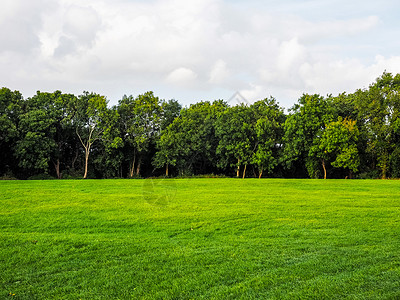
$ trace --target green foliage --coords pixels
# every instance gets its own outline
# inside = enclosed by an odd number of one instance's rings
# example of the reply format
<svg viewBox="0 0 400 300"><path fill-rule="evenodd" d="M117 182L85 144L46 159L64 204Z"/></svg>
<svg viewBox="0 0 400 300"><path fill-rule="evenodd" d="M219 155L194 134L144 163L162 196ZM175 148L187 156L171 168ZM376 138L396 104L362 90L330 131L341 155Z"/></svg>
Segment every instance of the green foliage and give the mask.
<svg viewBox="0 0 400 300"><path fill-rule="evenodd" d="M169 166L176 166L178 157L178 142L176 133L174 129L178 122L174 120L174 125L168 126L162 133L157 143L157 151L152 162L155 167L158 168L166 167L166 176L169 176Z"/></svg>
<svg viewBox="0 0 400 300"><path fill-rule="evenodd" d="M283 133L283 126L285 119L283 111L279 106L274 98L271 98L256 102L250 107L254 111L255 121L253 132L254 131L256 135L256 145L250 162L258 167L259 174L260 179L265 169L269 175L274 169L278 164L281 153L280 148L281 148Z"/></svg>
<svg viewBox="0 0 400 300"><path fill-rule="evenodd" d="M390 162L391 172L392 176L396 178L400 178L400 147L397 147L392 153L390 157Z"/></svg>
<svg viewBox="0 0 400 300"><path fill-rule="evenodd" d="M3 145L3 143L9 142L19 134L17 129L18 123L18 118L22 108L22 95L17 91L12 92L9 88L1 88L0 91L0 145Z"/></svg>
<svg viewBox="0 0 400 300"><path fill-rule="evenodd" d="M330 99L326 99L318 95L309 95L305 94L299 99L298 103L293 106L285 122L284 147L284 151L282 159L285 163L286 167L290 169L295 161L304 161L310 177L314 178L319 171L318 163L315 161L321 159L314 155L318 147L321 136L327 124L331 122L335 117L335 112Z"/></svg>
<svg viewBox="0 0 400 300"><path fill-rule="evenodd" d="M253 127L254 120L252 110L247 106L243 104L227 108L219 117L216 123L216 135L219 141L216 153L220 155L219 166L223 168L228 166L238 168L237 176L239 176L239 168L250 163L255 147L256 136Z"/></svg>
<svg viewBox="0 0 400 300"><path fill-rule="evenodd" d="M53 137L56 131L54 126L55 120L50 116L48 116L46 110L41 106L33 106L36 104L27 102L29 109L24 113L20 115L19 126L19 130L20 138L15 146L15 156L18 158L19 166L25 170L33 170L34 172L41 171L45 172L48 171L51 154L56 145L55 141Z"/></svg>
<svg viewBox="0 0 400 300"><path fill-rule="evenodd" d="M95 93L84 92L78 97L58 91L52 93L38 92L32 97L25 100L19 92L3 88L0 91L0 175L13 174L19 179L43 173L59 178L70 173L82 172L84 177L103 178L172 175L197 175L213 173L235 176L308 177L343 178L347 176L374 176L378 172L380 178L399 177L400 119L400 74L395 75L386 72L366 89L350 94L342 93L337 96L303 95L286 115L275 99L271 97L248 106L242 105L230 107L223 101L203 101L184 108L175 100L164 101L149 91L136 97L124 96L116 106L110 108L105 97Z"/></svg>
<svg viewBox="0 0 400 300"><path fill-rule="evenodd" d="M329 123L322 133L321 138L317 139L316 143L310 150L311 156L316 156L325 162L331 162L332 166L337 167L345 168L357 173L360 162L357 144L359 133L356 122L348 119L342 119L342 117L338 117L338 121Z"/></svg>
<svg viewBox="0 0 400 300"><path fill-rule="evenodd" d="M43 174L39 174L35 175L29 177L28 180L51 180L55 179L55 178L48 174L44 173Z"/></svg>
<svg viewBox="0 0 400 300"><path fill-rule="evenodd" d="M88 178L88 173L89 157L92 152L92 148L96 141L101 140L108 137L109 138L111 134L109 129L115 124L117 116L116 111L110 111L107 107L107 101L105 97L94 93L85 92L77 98L75 106L73 106L74 112L72 119L72 121L75 126L76 133L83 148L85 153L84 156L84 173L83 178Z"/></svg>
<svg viewBox="0 0 400 300"><path fill-rule="evenodd" d="M189 107L181 110L180 114L162 133L159 141L157 145L158 151L153 162L156 167L160 167L164 165L177 166L180 175L184 174L203 173L205 169L217 164L216 153L218 142L215 132L215 124L220 116L227 107L227 104L222 101L214 101L213 103L207 102L200 102Z"/></svg>
<svg viewBox="0 0 400 300"><path fill-rule="evenodd" d="M400 78L399 74L393 77L392 74L384 72L382 76L377 79L375 83L371 85L367 90L360 90L355 93L355 103L359 114L359 118L365 121L365 135L367 139L367 151L373 158L373 163L377 165L381 172L381 177L385 179L388 174L389 168L390 156L396 146L396 139L398 132L398 128L400 112Z"/></svg>
<svg viewBox="0 0 400 300"><path fill-rule="evenodd" d="M130 169L130 177L133 177L136 166L136 175L139 175L141 163L146 152L148 152L152 144L155 144L159 136L161 128L162 104L159 98L154 96L153 92L148 92L135 98L132 96L127 97L125 96L119 101L118 110L122 126L121 130L125 137L125 142L130 151L132 158L129 160L133 163ZM167 107L166 114L170 119L174 114L173 109L168 112L169 105L163 105ZM172 106L176 103L170 102L171 106Z"/></svg>
<svg viewBox="0 0 400 300"><path fill-rule="evenodd" d="M277 299L398 299L400 295L400 241L398 237L400 219L399 196L399 181L352 180L332 180L328 181L275 179L192 179L124 180L6 181L0 182L0 260L2 264L0 275L0 294L6 299L11 291L16 299Z"/></svg>
<svg viewBox="0 0 400 300"><path fill-rule="evenodd" d="M16 172L18 168L18 162L15 161L15 146L19 138L18 128L19 122L19 116L23 108L23 102L22 95L17 91L13 92L9 89L3 87L0 91L0 164L0 175Z"/></svg>

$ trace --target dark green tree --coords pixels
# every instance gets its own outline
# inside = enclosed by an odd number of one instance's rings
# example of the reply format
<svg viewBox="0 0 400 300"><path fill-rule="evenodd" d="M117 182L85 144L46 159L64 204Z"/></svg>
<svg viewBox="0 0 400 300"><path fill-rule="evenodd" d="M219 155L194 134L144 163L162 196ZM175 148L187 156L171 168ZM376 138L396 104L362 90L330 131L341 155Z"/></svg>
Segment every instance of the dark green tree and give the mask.
<svg viewBox="0 0 400 300"><path fill-rule="evenodd" d="M44 173L49 173L49 165L52 153L56 147L56 142L54 138L56 133L54 114L48 114L48 105L49 103L47 97L37 97L27 98L25 111L19 115L19 138L15 146L15 155L18 159L20 167L25 170L25 174L33 175L41 172ZM39 91L37 95L42 95Z"/></svg>
<svg viewBox="0 0 400 300"><path fill-rule="evenodd" d="M160 133L162 117L162 110L160 98L154 96L153 92L148 92L135 98L131 96L128 97L124 96L122 100L119 101L118 110L122 126L122 130L124 135L124 143L129 149L131 154L129 174L132 178L134 174L139 175L142 162L151 145L155 143Z"/></svg>
<svg viewBox="0 0 400 300"><path fill-rule="evenodd" d="M315 152L311 149L320 144L320 139L325 129L327 124L334 120L336 114L329 98L327 99L318 95L312 95L304 94L290 110L290 113L285 122L284 147L284 151L283 160L287 168L292 168L297 161L296 168L306 168L310 177L318 177L320 170L320 166L326 171L326 160L322 157L314 156Z"/></svg>
<svg viewBox="0 0 400 300"><path fill-rule="evenodd" d="M0 176L8 172L16 172L18 165L14 154L15 147L19 137L19 120L25 104L21 93L17 91L12 91L7 88L2 88L0 91L0 163Z"/></svg>
<svg viewBox="0 0 400 300"><path fill-rule="evenodd" d="M326 163L331 163L333 167L344 168L350 171L349 177L351 178L353 173L358 171L360 161L357 146L359 131L356 125L356 122L349 119L343 119L339 116L337 121L329 123L324 130L320 139L317 138L318 144L314 143L310 150L310 156L317 157L323 161L324 179L327 179Z"/></svg>
<svg viewBox="0 0 400 300"><path fill-rule="evenodd" d="M243 179L246 175L247 165L251 163L252 157L256 147L256 142L257 138L254 129L254 115L251 108L243 104L235 106L230 107L223 112L216 123L216 134L219 141L217 149L217 153L220 157L219 166L224 168L229 166L236 168L236 177L240 177L240 170L243 165Z"/></svg>
<svg viewBox="0 0 400 300"><path fill-rule="evenodd" d="M285 116L282 107L281 109L275 99L271 97L271 98L255 102L251 107L253 111L255 124L254 125L254 129L256 140L255 150L252 156L251 162L257 167L259 174L259 178L261 178L265 170L269 175L279 163L283 134L283 125L285 120Z"/></svg>
<svg viewBox="0 0 400 300"><path fill-rule="evenodd" d="M179 170L180 174L191 173L202 173L216 170L215 166L217 163L215 155L218 141L215 135L215 123L219 115L226 109L227 105L224 101L214 101L213 103L207 102L200 102L189 107L182 109L180 115L163 131L157 146L157 152L153 163L157 168L165 166L167 171L169 166L176 166Z"/></svg>
<svg viewBox="0 0 400 300"><path fill-rule="evenodd" d="M397 150L396 142L398 138L398 128L400 104L400 75L393 76L392 74L384 72L378 79L365 90L358 90L354 95L355 103L358 114L358 118L363 124L364 129L361 134L366 138L366 152L371 158L371 165L379 169L382 178L385 179L390 171L390 162Z"/></svg>

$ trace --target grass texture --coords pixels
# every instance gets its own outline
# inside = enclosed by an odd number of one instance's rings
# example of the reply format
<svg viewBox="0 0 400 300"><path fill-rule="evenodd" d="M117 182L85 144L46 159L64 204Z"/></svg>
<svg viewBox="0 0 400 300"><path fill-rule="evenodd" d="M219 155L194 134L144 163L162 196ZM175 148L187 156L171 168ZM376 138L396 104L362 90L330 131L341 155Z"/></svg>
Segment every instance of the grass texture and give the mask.
<svg viewBox="0 0 400 300"><path fill-rule="evenodd" d="M400 299L400 181L358 180L218 179L147 179L141 180L2 181L0 187L0 299L116 299Z"/></svg>

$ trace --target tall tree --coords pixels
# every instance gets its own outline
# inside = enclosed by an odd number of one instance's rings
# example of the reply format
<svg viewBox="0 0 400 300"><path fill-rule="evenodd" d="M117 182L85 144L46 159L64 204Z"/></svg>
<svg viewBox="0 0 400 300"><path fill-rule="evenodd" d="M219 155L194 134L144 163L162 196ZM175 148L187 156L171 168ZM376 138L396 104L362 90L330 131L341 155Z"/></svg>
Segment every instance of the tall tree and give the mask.
<svg viewBox="0 0 400 300"><path fill-rule="evenodd" d="M247 105L242 104L236 106L230 107L221 114L216 123L216 134L219 140L217 151L220 157L219 163L220 167L226 167L228 166L236 168L236 176L239 177L241 167L244 166L243 173L243 179L246 175L247 164L251 163L252 156L255 150L256 142L256 137L253 128L253 124L254 118L252 110Z"/></svg>
<svg viewBox="0 0 400 300"><path fill-rule="evenodd" d="M76 141L70 137L74 135L72 123L71 122L72 115L71 113L70 106L76 101L76 97L72 94L64 94L60 91L56 91L52 93L38 91L28 102L31 108L34 107L45 112L49 122L50 122L51 131L48 132L47 137L54 142L54 147L50 154L50 161L54 168L57 178L62 178L62 169L66 167L66 161L71 148L75 147L69 143Z"/></svg>
<svg viewBox="0 0 400 300"><path fill-rule="evenodd" d="M280 152L283 134L283 126L285 119L284 113L282 107L281 109L275 99L271 97L271 98L255 102L251 107L254 113L254 122L255 120L254 128L256 139L256 143L255 150L252 157L251 162L257 166L259 173L259 178L261 178L265 170L269 175L278 164L281 153Z"/></svg>
<svg viewBox="0 0 400 300"><path fill-rule="evenodd" d="M24 104L23 98L20 92L11 90L7 88L2 88L0 91L0 152L2 153L0 156L0 176L7 172L16 171L17 163L15 163L14 154L15 145L18 139L19 120Z"/></svg>
<svg viewBox="0 0 400 300"><path fill-rule="evenodd" d="M165 130L180 114L182 107L179 103L179 102L173 99L170 100L161 102L161 117L160 126L161 131Z"/></svg>
<svg viewBox="0 0 400 300"><path fill-rule="evenodd" d="M94 93L85 92L77 98L73 108L75 111L73 118L73 122L76 127L76 133L84 149L84 173L83 178L86 179L88 175L88 166L90 154L93 146L95 142L101 139L108 125L106 122L108 112L107 105L107 101L105 97Z"/></svg>
<svg viewBox="0 0 400 300"><path fill-rule="evenodd" d="M51 159L51 152L56 148L56 143L54 137L56 130L54 126L55 121L54 116L47 114L47 108L46 103L41 103L36 97L27 99L26 110L19 116L19 139L16 144L15 149L15 154L19 161L19 166L24 170L26 174L33 175L39 173L39 172L48 173L49 169L49 163Z"/></svg>
<svg viewBox="0 0 400 300"><path fill-rule="evenodd" d="M207 101L203 101L190 106L181 110L180 116L178 117L163 131L158 144L158 151L153 162L156 167L176 165L181 174L203 173L213 171L216 164L216 158L215 154L218 143L215 133L215 123L219 115L226 109L227 105L224 101L215 101L211 103Z"/></svg>
<svg viewBox="0 0 400 300"><path fill-rule="evenodd" d="M107 178L114 178L123 177L122 168L124 162L124 158L123 145L124 147L123 136L120 130L120 119L116 106L110 108L104 116L102 123L105 128L100 141L97 145L93 162L95 170L99 175L96 177Z"/></svg>
<svg viewBox="0 0 400 300"><path fill-rule="evenodd" d="M358 129L356 125L356 121L352 121L351 119L342 119L342 117L338 117L338 121L330 122L322 133L321 137L317 140L318 144L314 143L310 150L310 156L314 156L317 157L323 161L324 179L327 179L326 164L330 163L335 167L339 167L347 169L350 171L349 177L351 178L353 173L358 171L360 162L357 144L359 133Z"/></svg>
<svg viewBox="0 0 400 300"><path fill-rule="evenodd" d="M123 130L125 135L125 143L130 149L132 153L130 172L130 177L133 177L134 174L139 175L141 166L143 159L151 144L154 143L156 138L160 133L161 119L161 102L158 97L154 96L153 92L147 92L135 98L131 96L128 97L124 96L122 100L119 101L118 110L123 126Z"/></svg>
<svg viewBox="0 0 400 300"><path fill-rule="evenodd" d="M165 176L169 177L170 173L170 166L176 166L179 158L179 150L185 146L180 144L179 137L180 132L179 127L180 123L177 118L175 121L162 131L161 135L157 142L157 151L153 159L153 166L156 168L160 168L165 167Z"/></svg>
<svg viewBox="0 0 400 300"><path fill-rule="evenodd" d="M173 126L169 126L179 117L182 106L175 100L169 100L168 102L164 101L162 102L161 133L159 137L156 142L156 148L157 150L153 158L152 164L156 168L160 168L165 167L165 176L169 177L169 166L176 166L178 154L176 145L178 143L175 141L177 129ZM179 123L176 121L175 126Z"/></svg>
<svg viewBox="0 0 400 300"><path fill-rule="evenodd" d="M290 110L290 113L285 122L284 147L284 156L283 158L287 168L291 168L295 162L300 162L297 167L306 168L310 177L318 177L320 166L326 171L326 162L324 158L318 158L314 155L314 151L310 151L312 147L319 144L319 140L327 124L335 119L335 112L330 100L318 95L312 95L304 94Z"/></svg>
<svg viewBox="0 0 400 300"><path fill-rule="evenodd" d="M395 150L395 144L398 120L399 118L400 94L400 75L393 76L392 74L384 72L383 75L378 78L375 83L371 84L367 90L358 90L355 94L355 104L359 114L358 118L363 120L366 129L367 143L367 153L373 157L373 161L372 165L376 165L379 169L383 179L387 177L389 170L391 156Z"/></svg>

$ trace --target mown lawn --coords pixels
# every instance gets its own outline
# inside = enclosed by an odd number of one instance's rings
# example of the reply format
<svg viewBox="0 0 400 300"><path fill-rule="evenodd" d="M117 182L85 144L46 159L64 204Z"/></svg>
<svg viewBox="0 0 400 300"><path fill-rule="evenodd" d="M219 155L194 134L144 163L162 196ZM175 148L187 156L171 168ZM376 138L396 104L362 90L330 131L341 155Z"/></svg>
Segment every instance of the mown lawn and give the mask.
<svg viewBox="0 0 400 300"><path fill-rule="evenodd" d="M184 179L148 180L0 181L0 299L252 299L400 299L400 181L347 180L213 179Z"/></svg>

